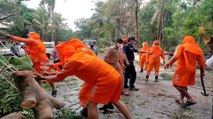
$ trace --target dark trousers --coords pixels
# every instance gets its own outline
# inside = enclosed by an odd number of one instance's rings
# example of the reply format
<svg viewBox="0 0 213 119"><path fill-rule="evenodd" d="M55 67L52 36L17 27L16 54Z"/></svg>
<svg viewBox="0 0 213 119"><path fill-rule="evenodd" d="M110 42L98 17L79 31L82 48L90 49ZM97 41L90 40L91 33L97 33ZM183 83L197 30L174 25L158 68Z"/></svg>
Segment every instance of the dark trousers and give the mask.
<svg viewBox="0 0 213 119"><path fill-rule="evenodd" d="M127 86L128 82L128 79L130 79L129 83L129 87L132 88L134 87L134 85L136 78L136 72L134 64L133 60L132 63L131 61L129 66L126 66L124 77L125 81L124 82L124 88L128 88L128 84Z"/></svg>

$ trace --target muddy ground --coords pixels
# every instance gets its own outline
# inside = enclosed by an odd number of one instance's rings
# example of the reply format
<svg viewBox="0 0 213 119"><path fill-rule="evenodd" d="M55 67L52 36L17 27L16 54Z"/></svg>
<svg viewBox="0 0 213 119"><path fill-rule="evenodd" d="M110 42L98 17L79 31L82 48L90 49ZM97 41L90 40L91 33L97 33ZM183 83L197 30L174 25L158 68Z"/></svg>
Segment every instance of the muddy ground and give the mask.
<svg viewBox="0 0 213 119"><path fill-rule="evenodd" d="M197 73L196 78L196 83L194 86L190 86L189 89L190 94L196 99L197 103L189 108L184 109L174 101L179 95L178 91L171 85L171 78L175 70L175 68L165 71L162 66L160 70L161 76L159 82L154 82L154 74L153 71L148 82L145 82L145 72L141 73L139 71L139 67L136 60L135 64L137 72L137 77L135 85L139 88L139 91L129 91L130 95L128 96L122 96L122 101L126 104L132 115L134 119L212 119L212 114L213 82L213 72L209 70L206 74L205 79L206 88L209 95L210 96L206 97L201 94L202 88L199 77L199 73ZM78 93L81 86L83 82L75 77L69 77L63 82L58 83L58 94L57 98L65 102L66 103L66 107L78 113L82 109L78 102ZM100 112L100 119L126 119L122 115L117 109L113 109L111 113L104 114Z"/></svg>

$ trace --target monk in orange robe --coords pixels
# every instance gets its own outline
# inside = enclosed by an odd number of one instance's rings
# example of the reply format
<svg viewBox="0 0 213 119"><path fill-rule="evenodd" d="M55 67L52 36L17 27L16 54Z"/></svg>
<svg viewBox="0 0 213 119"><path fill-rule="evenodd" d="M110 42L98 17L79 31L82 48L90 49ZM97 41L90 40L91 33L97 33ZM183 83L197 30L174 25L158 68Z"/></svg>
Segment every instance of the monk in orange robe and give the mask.
<svg viewBox="0 0 213 119"><path fill-rule="evenodd" d="M60 58L60 62L52 65L53 64L48 65L49 67L54 68L58 66L59 65L64 66L66 60L67 61L69 59L70 55L71 53L72 55L72 51L70 54L70 51L76 50L75 51L75 52L79 52L87 54L93 56L98 57L94 52L90 50L91 49L87 47L80 39L76 38L72 39L68 41L65 41L60 43L55 47L57 51ZM91 84L85 82L82 86L79 94L79 99L81 104L83 108L81 111L81 115L85 117L87 117L87 109L85 103L86 105L87 100L88 90L90 90ZM55 74L53 73L51 74L49 75L51 75ZM72 47L69 46L74 46ZM59 70L58 70L57 71L61 71ZM54 72L56 73L58 72Z"/></svg>
<svg viewBox="0 0 213 119"><path fill-rule="evenodd" d="M196 104L196 102L190 95L187 90L187 86L190 85L194 85L195 81L196 65L196 63L197 61L200 66L201 70L201 75L204 75L204 67L205 65L202 50L195 42L194 38L191 36L185 36L183 39L182 44L178 45L176 49L175 53L173 57L169 62L164 68L167 69L172 66L173 63L177 61L177 67L172 81L173 85L180 93L180 98L175 101L179 103L179 104L183 104L184 107ZM184 104L184 97L188 98L187 99L187 100Z"/></svg>
<svg viewBox="0 0 213 119"><path fill-rule="evenodd" d="M15 41L22 42L26 43L27 45L25 49L31 60L32 61L34 70L38 73L42 73L42 68L40 68L44 65L42 64L48 64L49 62L49 60L46 54L46 47L43 43L38 34L34 32L29 32L28 35L29 38L28 39L15 36L12 36L11 39ZM52 95L55 96L56 96L57 90L56 92L56 88L54 84L55 83L50 83L50 84L52 88ZM39 81L38 81L39 83L41 82Z"/></svg>
<svg viewBox="0 0 213 119"><path fill-rule="evenodd" d="M160 65L160 57L162 57L163 61L164 64L165 62L165 57L164 52L161 48L160 46L160 42L159 40L155 40L153 44L150 49L150 51L147 55L147 62L148 60L147 70L146 81L148 81L149 76L152 69L154 66L155 74L155 82L159 81L158 80L159 71Z"/></svg>
<svg viewBox="0 0 213 119"><path fill-rule="evenodd" d="M81 79L81 80L85 81L84 86L84 88L80 90L85 94L80 98L85 98L86 102L82 102L80 103L85 103L81 105L86 105L88 109L88 115L89 119L98 119L98 113L97 104L99 103L103 104L107 104L111 102L120 110L127 119L132 119L128 110L124 104L120 101L121 90L122 84L122 78L120 74L112 67L108 64L103 61L99 58L88 53L88 49L86 48L80 48L76 49L70 45L66 49L65 47L66 51L57 50L59 54L60 59L63 59L64 63L64 68L61 72L56 75L52 76L42 76L50 82L56 82L61 81L68 76L74 75ZM84 93L87 91L83 91L81 90L86 90L86 88L88 93ZM87 94L86 96L84 95Z"/></svg>
<svg viewBox="0 0 213 119"><path fill-rule="evenodd" d="M65 61L66 61L71 57L69 56L73 53L69 51L71 51L75 50L75 52L79 52L93 56L98 58L99 57L79 39L77 38L73 38L75 39L72 39L68 41L61 42L60 44L56 45L56 49L58 52L58 54L61 60L60 63L60 65L64 66ZM84 109L83 108L82 113L87 113L86 105L85 105L87 101L88 90L90 90L91 84L85 82L82 86L81 90L80 91L79 96L80 102ZM81 114L84 115L86 117L87 114ZM71 46L73 47L70 47Z"/></svg>
<svg viewBox="0 0 213 119"><path fill-rule="evenodd" d="M145 53L140 53L139 58L139 63L141 70L140 72L143 72L144 64L145 66L145 71L147 67L147 60L146 62L147 58L146 60L147 53L150 51L150 48L147 42L143 42L142 44L142 48L139 50L144 52Z"/></svg>

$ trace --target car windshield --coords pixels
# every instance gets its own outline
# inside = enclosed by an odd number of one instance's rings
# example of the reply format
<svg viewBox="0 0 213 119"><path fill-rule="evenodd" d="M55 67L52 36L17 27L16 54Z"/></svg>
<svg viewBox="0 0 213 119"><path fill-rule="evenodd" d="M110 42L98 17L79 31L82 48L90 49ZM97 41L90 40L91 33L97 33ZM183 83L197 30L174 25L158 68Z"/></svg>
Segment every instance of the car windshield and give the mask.
<svg viewBox="0 0 213 119"><path fill-rule="evenodd" d="M87 40L84 42L86 45L90 45L90 43L93 43L95 46L97 44L96 40Z"/></svg>
<svg viewBox="0 0 213 119"><path fill-rule="evenodd" d="M52 44L45 44L46 48L54 48L54 45Z"/></svg>

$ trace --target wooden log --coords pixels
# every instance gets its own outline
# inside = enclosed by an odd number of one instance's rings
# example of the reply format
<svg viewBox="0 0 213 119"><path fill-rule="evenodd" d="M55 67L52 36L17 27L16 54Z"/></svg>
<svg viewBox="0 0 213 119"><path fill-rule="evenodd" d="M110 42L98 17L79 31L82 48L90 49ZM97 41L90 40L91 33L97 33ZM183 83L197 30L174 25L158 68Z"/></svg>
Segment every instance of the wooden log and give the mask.
<svg viewBox="0 0 213 119"><path fill-rule="evenodd" d="M28 119L20 113L15 112L10 114L9 114L1 118L2 119Z"/></svg>
<svg viewBox="0 0 213 119"><path fill-rule="evenodd" d="M22 103L21 104L21 108L26 109L33 109L34 115L36 119L52 119L53 117L53 113L52 115L53 108L60 109L62 109L63 108L65 104L64 103L59 101L55 98L50 95L40 86L36 80L37 77L36 76L32 71L19 71L15 73L14 74L14 80L17 86L23 97Z"/></svg>

